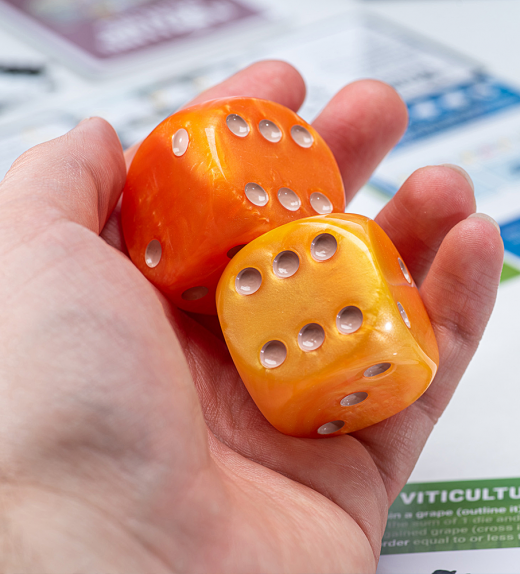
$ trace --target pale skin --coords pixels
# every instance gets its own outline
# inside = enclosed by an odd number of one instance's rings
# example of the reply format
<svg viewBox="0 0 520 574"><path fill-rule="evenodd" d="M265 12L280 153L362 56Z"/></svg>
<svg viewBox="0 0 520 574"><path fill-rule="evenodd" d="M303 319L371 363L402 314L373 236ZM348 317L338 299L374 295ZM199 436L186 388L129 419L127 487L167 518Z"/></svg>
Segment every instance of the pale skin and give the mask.
<svg viewBox="0 0 520 574"><path fill-rule="evenodd" d="M463 172L448 166L426 167L414 173L376 218L397 246L419 286L440 346L440 367L434 383L416 403L390 419L355 434L319 440L284 437L267 423L245 390L213 322L190 317L172 307L127 259L119 225L117 204L125 180L125 158L115 132L105 121L93 117L62 137L36 147L17 160L0 187L0 572L204 573L374 573L389 506L407 480L430 432L447 404L478 345L495 300L503 256L502 240L493 222L475 214L473 187ZM344 178L347 200L351 198L406 129L406 107L391 87L372 81L361 81L342 89L313 123L334 152ZM297 111L306 93L300 74L283 62L260 62L201 95L196 101L224 96L243 95L272 99Z"/></svg>

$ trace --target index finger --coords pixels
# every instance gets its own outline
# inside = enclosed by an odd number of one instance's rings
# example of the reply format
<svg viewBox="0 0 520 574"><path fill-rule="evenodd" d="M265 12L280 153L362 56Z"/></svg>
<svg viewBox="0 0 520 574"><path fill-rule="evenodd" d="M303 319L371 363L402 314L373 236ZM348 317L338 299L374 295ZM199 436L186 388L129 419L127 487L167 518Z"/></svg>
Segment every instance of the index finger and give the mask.
<svg viewBox="0 0 520 574"><path fill-rule="evenodd" d="M114 129L105 121L99 118L89 118L63 136L31 148L16 160L0 185L0 215L5 216L10 226L17 225L34 226L35 222L62 219L73 221L97 233L103 228L118 199L124 184L125 174L122 148Z"/></svg>

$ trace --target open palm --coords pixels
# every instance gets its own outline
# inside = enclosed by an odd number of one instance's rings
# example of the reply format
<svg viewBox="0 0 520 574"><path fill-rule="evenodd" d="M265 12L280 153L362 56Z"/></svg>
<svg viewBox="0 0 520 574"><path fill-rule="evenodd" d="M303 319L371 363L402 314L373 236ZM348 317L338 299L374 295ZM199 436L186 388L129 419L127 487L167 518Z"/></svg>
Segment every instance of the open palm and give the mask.
<svg viewBox="0 0 520 574"><path fill-rule="evenodd" d="M497 228L483 217L468 217L476 211L472 186L463 173L450 166L428 167L413 174L376 218L402 254L420 289L438 339L441 358L439 373L426 395L397 416L357 433L319 441L283 436L268 424L249 397L211 320L191 317L173 308L128 260L121 237L117 204L125 179L124 155L113 129L101 119L89 119L67 135L30 150L17 161L0 186L0 571L55 572L77 571L162 573L375 572L388 506L405 483L428 436L477 347L494 302L502 261L502 244ZM313 124L335 153L350 199L406 129L406 108L394 91L380 82L364 81L343 88ZM250 67L196 99L241 95L272 99L297 111L304 98L304 83L294 69L282 62L262 62Z"/></svg>

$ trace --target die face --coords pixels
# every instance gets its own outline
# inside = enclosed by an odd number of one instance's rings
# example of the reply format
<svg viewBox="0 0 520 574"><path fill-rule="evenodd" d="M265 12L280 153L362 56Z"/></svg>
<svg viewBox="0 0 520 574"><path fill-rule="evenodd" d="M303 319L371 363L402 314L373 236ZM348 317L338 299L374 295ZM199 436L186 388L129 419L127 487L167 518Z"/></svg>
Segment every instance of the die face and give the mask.
<svg viewBox="0 0 520 574"><path fill-rule="evenodd" d="M222 275L217 292L217 304L220 322L232 357L249 392L267 419L282 432L296 436L319 437L328 424L337 421L333 434L356 431L391 416L415 401L429 385L435 373L438 355L430 323L415 285L407 281L398 262L399 254L388 238L372 230L375 223L361 216L335 214L305 219L282 226L257 239L238 253ZM404 321L398 302L408 311L414 331ZM420 338L413 335L415 331L428 333ZM398 266L399 275L390 260ZM381 243L375 248L374 238Z"/></svg>
<svg viewBox="0 0 520 574"><path fill-rule="evenodd" d="M292 220L329 211L343 211L345 204L342 180L333 155L317 132L292 111L275 103L249 98L232 98L225 100L216 100L178 112L159 125L141 145L130 168L123 196L122 217L123 230L130 255L139 269L179 307L196 312L215 313L214 295L217 283L223 270L236 250L267 231ZM153 239L161 245L159 262L150 261L146 251Z"/></svg>
<svg viewBox="0 0 520 574"><path fill-rule="evenodd" d="M380 270L385 279L392 297L398 304L398 309L405 324L409 324L410 332L419 345L429 356L438 357L437 345L431 324L423 303L419 295L412 277L394 245L381 228L374 222L370 220L368 227L370 242L374 250L375 257L379 263Z"/></svg>

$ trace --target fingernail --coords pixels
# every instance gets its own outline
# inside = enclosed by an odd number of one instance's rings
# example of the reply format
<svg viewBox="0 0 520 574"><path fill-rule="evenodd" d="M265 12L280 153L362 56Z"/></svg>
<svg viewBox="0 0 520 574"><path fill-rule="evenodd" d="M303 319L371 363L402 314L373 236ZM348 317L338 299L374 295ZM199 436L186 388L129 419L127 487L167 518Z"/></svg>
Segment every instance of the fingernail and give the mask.
<svg viewBox="0 0 520 574"><path fill-rule="evenodd" d="M478 218L489 222L493 224L500 234L500 227L496 221L490 216L486 214L482 213L474 213L469 216L469 218Z"/></svg>
<svg viewBox="0 0 520 574"><path fill-rule="evenodd" d="M457 165L451 164L442 164L442 167L446 167L451 169L457 172L461 175L467 180L471 187L474 192L474 184L470 176L464 169Z"/></svg>
<svg viewBox="0 0 520 574"><path fill-rule="evenodd" d="M77 125L79 126L87 122L93 118L90 117L89 117L82 119Z"/></svg>

